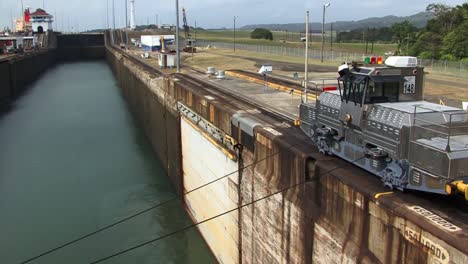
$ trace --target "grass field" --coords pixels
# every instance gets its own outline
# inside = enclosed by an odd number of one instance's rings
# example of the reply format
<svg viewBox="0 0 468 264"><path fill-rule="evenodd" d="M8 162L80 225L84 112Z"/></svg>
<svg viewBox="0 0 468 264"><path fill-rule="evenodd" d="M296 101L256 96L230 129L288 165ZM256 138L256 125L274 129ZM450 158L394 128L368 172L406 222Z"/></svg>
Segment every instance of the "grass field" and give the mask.
<svg viewBox="0 0 468 264"><path fill-rule="evenodd" d="M300 41L300 38L305 36L302 34L294 32L285 32L273 31L273 41L252 39L250 37L251 30L240 30L236 32L236 43L246 44L278 46L295 47L303 47L304 43ZM223 42L232 43L234 39L233 30L205 30L196 32L196 38L200 40L205 40L217 42ZM340 52L347 52L360 53L364 54L366 50L366 43L333 43L333 50ZM389 51L394 52L397 48L397 44L382 44L374 44L374 54L379 55ZM321 40L320 36L313 36L311 41L310 48L315 49L321 49ZM331 50L330 41L330 35L326 36L325 50ZM369 42L368 51L370 55L371 50L371 45Z"/></svg>

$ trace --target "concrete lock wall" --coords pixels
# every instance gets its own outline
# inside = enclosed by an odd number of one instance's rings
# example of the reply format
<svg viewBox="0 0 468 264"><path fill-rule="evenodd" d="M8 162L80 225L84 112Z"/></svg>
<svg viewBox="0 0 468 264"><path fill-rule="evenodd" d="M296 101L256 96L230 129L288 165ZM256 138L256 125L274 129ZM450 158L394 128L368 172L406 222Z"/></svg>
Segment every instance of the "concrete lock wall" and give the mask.
<svg viewBox="0 0 468 264"><path fill-rule="evenodd" d="M4 102L4 103L12 100L23 92L27 85L33 81L56 62L56 52L51 48L50 50L44 50L17 55L0 61L0 101Z"/></svg>
<svg viewBox="0 0 468 264"><path fill-rule="evenodd" d="M128 103L130 109L139 123L141 124L158 158L162 163L170 179L179 194L182 192L180 140L180 131L179 118L175 104L168 97L169 87L167 78L157 73L149 73L142 71L140 67L128 60L123 58L121 54L107 49L107 59L116 77L123 94Z"/></svg>
<svg viewBox="0 0 468 264"><path fill-rule="evenodd" d="M214 216L236 208L238 205L238 163L227 156L201 132L197 126L184 118L181 118L181 124L183 179L184 185L184 189L186 193L207 183L214 181L224 175L229 175L228 177L207 186L202 190L190 193L186 195L185 200L188 211L195 222L200 222ZM238 260L238 212L234 211L219 218L205 223L199 226L199 230L218 259L223 263L236 263Z"/></svg>
<svg viewBox="0 0 468 264"><path fill-rule="evenodd" d="M9 101L11 97L11 93L10 66L8 60L3 60L5 61L0 61L0 105L5 103Z"/></svg>
<svg viewBox="0 0 468 264"><path fill-rule="evenodd" d="M27 88L28 84L32 82L44 72L58 62L63 61L77 60L98 59L105 59L104 34L90 34L62 35L48 34L45 42L48 48L41 50L19 54L0 60L0 104L5 104L17 97Z"/></svg>
<svg viewBox="0 0 468 264"><path fill-rule="evenodd" d="M64 35L57 35L57 42L58 54L61 60L67 61L74 60L92 60L101 59L105 58L104 34L74 34L70 35L66 34Z"/></svg>
<svg viewBox="0 0 468 264"><path fill-rule="evenodd" d="M169 176L180 194L191 190L237 169L233 175L184 197L186 208L195 223L240 206L244 207L231 213L198 226L200 232L218 260L223 263L468 263L467 249L466 223L449 211L435 208L441 219L454 219L449 224L458 228L449 232L429 219L423 208L431 208L431 201L399 192L392 193L390 197L382 194L388 193L378 179L350 164L338 159L321 155L300 130L278 121L266 119L265 124L256 126L253 151L244 148L236 162L228 159L219 149L217 144L188 120L181 118L175 105L179 100L217 127L231 135L231 117L235 112L252 110L238 102L232 102L206 90L203 85L196 86L186 82L181 78L163 74L112 48L107 48L107 58L119 82L122 92L137 120L142 124L157 155L163 163Z"/></svg>

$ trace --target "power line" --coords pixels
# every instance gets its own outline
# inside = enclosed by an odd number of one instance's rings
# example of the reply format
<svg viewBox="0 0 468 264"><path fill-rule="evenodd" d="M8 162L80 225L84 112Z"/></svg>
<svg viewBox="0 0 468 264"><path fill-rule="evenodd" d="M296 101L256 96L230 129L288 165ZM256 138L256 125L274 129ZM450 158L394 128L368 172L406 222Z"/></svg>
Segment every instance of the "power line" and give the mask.
<svg viewBox="0 0 468 264"><path fill-rule="evenodd" d="M144 246L165 238L179 233L207 222L230 213L248 206L271 197L275 195L309 182L310 181L302 181L298 183L278 191L258 199L235 208L227 211L199 222L193 224L161 236L155 238L124 250L118 252L111 255L92 262L89 264L95 264L115 257ZM343 165L334 168L323 173L318 176L323 175L331 172L342 167ZM351 162L354 163L365 157L363 156ZM305 172L309 172L309 170Z"/></svg>
<svg viewBox="0 0 468 264"><path fill-rule="evenodd" d="M185 196L191 193L201 189L218 181L230 176L239 171L250 167L258 163L266 160L274 156L279 154L280 152L278 151L252 163L248 165L244 166L237 170L202 185L175 197L150 207L139 212L122 219L99 229L63 244L52 249L21 262L21 264L25 264L42 257L50 254L56 251L68 246L99 233L127 221L143 214L150 211L163 206L169 203ZM302 142L288 147L291 148L302 143Z"/></svg>

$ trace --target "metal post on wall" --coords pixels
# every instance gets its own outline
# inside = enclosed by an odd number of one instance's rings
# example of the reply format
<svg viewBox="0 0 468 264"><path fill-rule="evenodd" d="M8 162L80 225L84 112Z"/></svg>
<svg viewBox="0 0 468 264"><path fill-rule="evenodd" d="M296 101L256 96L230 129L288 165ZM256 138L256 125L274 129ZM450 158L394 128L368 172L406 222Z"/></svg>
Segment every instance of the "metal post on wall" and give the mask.
<svg viewBox="0 0 468 264"><path fill-rule="evenodd" d="M177 63L176 61L177 67L177 73L181 72L180 71L180 53L179 48L180 50L179 43L179 1L177 0L175 0L176 8L176 45Z"/></svg>

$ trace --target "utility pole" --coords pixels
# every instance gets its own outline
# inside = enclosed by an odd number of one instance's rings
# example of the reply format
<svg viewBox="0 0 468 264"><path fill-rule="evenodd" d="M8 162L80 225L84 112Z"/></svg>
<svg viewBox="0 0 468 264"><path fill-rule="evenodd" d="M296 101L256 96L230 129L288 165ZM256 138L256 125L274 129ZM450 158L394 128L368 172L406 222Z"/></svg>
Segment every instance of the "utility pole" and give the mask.
<svg viewBox="0 0 468 264"><path fill-rule="evenodd" d="M113 29L115 30L116 27L115 22L115 0L113 0L112 5L113 19Z"/></svg>
<svg viewBox="0 0 468 264"><path fill-rule="evenodd" d="M374 54L374 50L375 34L375 29L374 27L372 31L372 35L371 44L372 42L371 50L371 54Z"/></svg>
<svg viewBox="0 0 468 264"><path fill-rule="evenodd" d="M321 56L321 62L323 63L324 46L325 25L325 14L326 8L330 6L330 3L327 3L323 5L323 12L322 35L322 39Z"/></svg>
<svg viewBox="0 0 468 264"><path fill-rule="evenodd" d="M177 62L177 73L181 72L180 71L180 63L179 38L179 4L178 0L175 0L176 8L176 44Z"/></svg>
<svg viewBox="0 0 468 264"><path fill-rule="evenodd" d="M408 32L407 39L407 44L406 55L409 55L409 47L410 35Z"/></svg>
<svg viewBox="0 0 468 264"><path fill-rule="evenodd" d="M307 98L308 78L308 55L309 37L309 11L306 11L306 33L305 54L305 61L304 80L304 85L305 97L304 102L307 102Z"/></svg>
<svg viewBox="0 0 468 264"><path fill-rule="evenodd" d="M127 30L128 26L128 17L127 13L128 15L127 4L127 0L124 0L125 4L125 27Z"/></svg>
<svg viewBox="0 0 468 264"><path fill-rule="evenodd" d="M10 20L11 26L10 32L11 31L15 30L13 29L14 27L14 22L12 9L10 7L10 18L11 22Z"/></svg>
<svg viewBox="0 0 468 264"><path fill-rule="evenodd" d="M331 23L330 26L330 50L333 51L333 23Z"/></svg>
<svg viewBox="0 0 468 264"><path fill-rule="evenodd" d="M365 55L369 54L368 53L368 49L369 35L369 28L368 26L366 37L366 46Z"/></svg>
<svg viewBox="0 0 468 264"><path fill-rule="evenodd" d="M233 38L233 42L234 54L236 51L236 16L234 16L234 25L233 29L234 31Z"/></svg>
<svg viewBox="0 0 468 264"><path fill-rule="evenodd" d="M107 29L111 28L109 26L109 0L106 0L106 15Z"/></svg>
<svg viewBox="0 0 468 264"><path fill-rule="evenodd" d="M197 38L197 22L195 19L194 37L195 42L196 44Z"/></svg>
<svg viewBox="0 0 468 264"><path fill-rule="evenodd" d="M156 27L159 28L159 20L158 22L159 18L158 16L160 15L156 14Z"/></svg>
<svg viewBox="0 0 468 264"><path fill-rule="evenodd" d="M24 20L24 11L25 11L24 7L24 3L23 2L25 1L22 0L21 3L21 9L22 7L21 14L21 15Z"/></svg>

